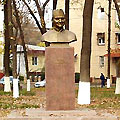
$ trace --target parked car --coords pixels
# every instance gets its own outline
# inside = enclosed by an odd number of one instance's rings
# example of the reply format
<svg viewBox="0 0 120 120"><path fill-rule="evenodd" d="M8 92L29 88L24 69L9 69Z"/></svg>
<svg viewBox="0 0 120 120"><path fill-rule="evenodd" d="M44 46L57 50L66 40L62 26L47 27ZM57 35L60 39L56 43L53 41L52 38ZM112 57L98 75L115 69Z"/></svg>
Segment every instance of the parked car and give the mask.
<svg viewBox="0 0 120 120"><path fill-rule="evenodd" d="M0 84L4 84L4 78L3 76L0 80ZM10 82L12 85L13 81L13 76L9 76L10 78Z"/></svg>
<svg viewBox="0 0 120 120"><path fill-rule="evenodd" d="M46 83L46 82L45 78L43 81L37 82L33 85L37 88L41 87L45 87Z"/></svg>

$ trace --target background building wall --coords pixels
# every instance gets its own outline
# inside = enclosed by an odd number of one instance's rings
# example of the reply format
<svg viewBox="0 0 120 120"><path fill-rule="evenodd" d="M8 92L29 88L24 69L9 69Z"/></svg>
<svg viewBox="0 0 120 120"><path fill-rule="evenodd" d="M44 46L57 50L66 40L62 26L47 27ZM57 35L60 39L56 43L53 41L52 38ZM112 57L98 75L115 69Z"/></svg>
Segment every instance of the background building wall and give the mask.
<svg viewBox="0 0 120 120"><path fill-rule="evenodd" d="M108 1L104 0L100 1L102 0L95 0L94 4L93 15L92 39L91 54L91 63L90 72L91 70L90 76L92 77L99 78L101 72L105 74L106 77L107 75L107 57L104 57L104 66L102 67L100 67L100 56L105 56L103 55L107 54L108 40ZM77 57L75 61L75 72L80 72L80 59L82 43L82 34L83 16L84 0L79 0L78 3L77 3L72 0L70 0L70 28L69 30L75 33L77 37L77 42L71 43L70 45L75 48L75 54L77 54ZM111 48L119 47L115 43L115 32L119 30L115 28L116 14L115 8L113 2L111 13L112 11L111 18ZM97 34L98 33L105 33L105 45L98 45ZM115 67L115 65L111 58L111 74L115 76L116 72ZM58 2L57 8L65 9L63 3ZM104 8L104 12L103 13L99 13L102 11L101 10L100 8ZM60 1L62 0L57 0ZM75 4L72 4L73 3Z"/></svg>

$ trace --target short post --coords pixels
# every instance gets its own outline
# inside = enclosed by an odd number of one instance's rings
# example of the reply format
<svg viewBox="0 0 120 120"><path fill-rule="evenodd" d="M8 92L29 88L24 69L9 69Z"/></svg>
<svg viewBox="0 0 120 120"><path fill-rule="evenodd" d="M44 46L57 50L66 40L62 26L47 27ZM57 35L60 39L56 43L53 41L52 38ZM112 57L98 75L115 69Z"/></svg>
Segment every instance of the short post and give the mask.
<svg viewBox="0 0 120 120"><path fill-rule="evenodd" d="M120 78L118 76L116 80L116 85L115 94L120 94Z"/></svg>
<svg viewBox="0 0 120 120"><path fill-rule="evenodd" d="M30 79L28 79L27 82L27 91L30 91Z"/></svg>
<svg viewBox="0 0 120 120"><path fill-rule="evenodd" d="M19 96L19 92L18 79L15 79L14 77L13 82L13 98L18 98Z"/></svg>
<svg viewBox="0 0 120 120"><path fill-rule="evenodd" d="M110 79L107 79L107 88L110 88Z"/></svg>
<svg viewBox="0 0 120 120"><path fill-rule="evenodd" d="M30 80L31 82L32 80L32 76L29 76Z"/></svg>
<svg viewBox="0 0 120 120"><path fill-rule="evenodd" d="M24 83L27 83L27 79L25 75L24 78Z"/></svg>
<svg viewBox="0 0 120 120"><path fill-rule="evenodd" d="M42 81L41 80L41 76L38 76L38 82Z"/></svg>
<svg viewBox="0 0 120 120"><path fill-rule="evenodd" d="M10 82L10 78L8 77L4 77L4 92L10 92L11 90Z"/></svg>
<svg viewBox="0 0 120 120"><path fill-rule="evenodd" d="M35 76L35 82L37 82L37 76Z"/></svg>

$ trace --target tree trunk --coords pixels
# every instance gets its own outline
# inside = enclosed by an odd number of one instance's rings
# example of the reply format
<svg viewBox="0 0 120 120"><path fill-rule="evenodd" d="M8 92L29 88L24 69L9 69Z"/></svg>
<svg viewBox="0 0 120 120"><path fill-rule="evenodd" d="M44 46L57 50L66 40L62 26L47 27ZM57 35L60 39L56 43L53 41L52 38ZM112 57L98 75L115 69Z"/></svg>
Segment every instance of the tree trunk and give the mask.
<svg viewBox="0 0 120 120"><path fill-rule="evenodd" d="M9 32L8 23L9 25L8 16L8 0L7 0L4 5L4 21L5 27L4 31L5 45L4 58L4 72L6 77L9 77L9 62L10 64L9 60L10 62L9 55L10 41L9 36Z"/></svg>
<svg viewBox="0 0 120 120"><path fill-rule="evenodd" d="M93 6L94 0L85 0L85 2L83 14L83 28L82 43L81 57L80 68L80 81L85 82L90 82L90 65L91 49L91 43L92 27L92 20Z"/></svg>
<svg viewBox="0 0 120 120"><path fill-rule="evenodd" d="M8 14L9 14L8 18L9 16L9 24L10 22L9 27L9 34L10 42L12 50L13 58L13 64L12 68L14 68L12 70L13 78L17 78L17 62L16 49L15 39L13 37L13 31L12 18L12 5L11 4L12 0L10 0L9 5Z"/></svg>
<svg viewBox="0 0 120 120"><path fill-rule="evenodd" d="M55 10L57 5L57 0L53 0L53 10Z"/></svg>
<svg viewBox="0 0 120 120"><path fill-rule="evenodd" d="M117 58L116 65L116 85L115 94L120 94L120 67L117 66L120 66L120 60L118 59ZM117 0L113 0L113 2L114 2L117 13L119 22L120 24L120 11L119 6L117 2ZM120 27L119 26L119 28L120 28Z"/></svg>
<svg viewBox="0 0 120 120"><path fill-rule="evenodd" d="M22 0L27 7L30 13L34 19L36 23L36 24L38 27L42 35L44 32L41 27L38 20L37 19L33 12L30 8L29 5L24 1L26 0Z"/></svg>
<svg viewBox="0 0 120 120"><path fill-rule="evenodd" d="M20 23L20 19L18 13L18 11L16 7L16 3L15 0L13 0L13 3L16 15L16 19L18 26L18 27L20 31L20 35L22 42L22 44L24 52L25 63L26 71L27 79L29 79L29 70L28 65L27 52L24 40L24 36L22 28Z"/></svg>
<svg viewBox="0 0 120 120"><path fill-rule="evenodd" d="M78 100L78 104L90 104L90 66L91 50L91 43L92 27L92 20L93 6L94 0L85 0L83 15L83 28L82 43L81 57L80 66L80 80L79 85Z"/></svg>
<svg viewBox="0 0 120 120"><path fill-rule="evenodd" d="M111 38L110 40L111 36L111 0L107 0L109 1L108 6L108 65L107 78L108 76L107 83L107 88L110 88L110 48Z"/></svg>
<svg viewBox="0 0 120 120"><path fill-rule="evenodd" d="M65 14L66 20L65 29L69 30L69 0L65 0Z"/></svg>
<svg viewBox="0 0 120 120"><path fill-rule="evenodd" d="M45 10L44 6L43 9L41 9L39 4L38 0L34 0L37 7L38 12L41 22L42 30L44 34L46 31L46 27L44 17L44 8ZM48 0L47 0L48 2L50 1ZM46 2L46 4L47 4L47 3Z"/></svg>
<svg viewBox="0 0 120 120"><path fill-rule="evenodd" d="M119 22L120 24L120 11L119 6L117 2L117 0L113 0L113 1L115 5L116 10L118 15Z"/></svg>

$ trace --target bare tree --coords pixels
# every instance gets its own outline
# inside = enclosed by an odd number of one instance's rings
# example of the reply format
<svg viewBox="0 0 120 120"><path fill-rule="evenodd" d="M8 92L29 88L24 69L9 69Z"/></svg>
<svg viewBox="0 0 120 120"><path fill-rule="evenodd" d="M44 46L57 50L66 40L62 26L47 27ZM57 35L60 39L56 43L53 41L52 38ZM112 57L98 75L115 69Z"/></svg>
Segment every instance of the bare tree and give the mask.
<svg viewBox="0 0 120 120"><path fill-rule="evenodd" d="M66 21L65 28L69 30L69 0L65 0L65 13Z"/></svg>
<svg viewBox="0 0 120 120"><path fill-rule="evenodd" d="M9 24L10 32L9 30L10 39L10 43L12 51L13 57L12 56L13 60L12 69L13 78L17 78L17 61L16 48L15 40L13 36L13 30L12 17L12 0L10 0L9 5L8 14L9 14L8 18L9 16Z"/></svg>
<svg viewBox="0 0 120 120"><path fill-rule="evenodd" d="M119 6L117 0L113 0L113 1L115 5L116 10L118 15L119 23L120 21L120 11Z"/></svg>
<svg viewBox="0 0 120 120"><path fill-rule="evenodd" d="M9 26L8 13L8 2L10 1L6 0L8 1L4 0L4 21L5 27L4 31L5 43L5 47L4 51L5 49L4 54L4 68L5 76L9 77L9 51L10 45L9 32Z"/></svg>
<svg viewBox="0 0 120 120"><path fill-rule="evenodd" d="M80 77L80 81L86 82L90 82L90 65L91 49L91 43L92 27L92 20L93 6L94 0L88 1L90 0L85 0L85 2L83 14L83 28L82 43L81 57L80 68L80 73L81 73Z"/></svg>
<svg viewBox="0 0 120 120"><path fill-rule="evenodd" d="M53 0L53 10L56 9L57 4L57 0Z"/></svg>
<svg viewBox="0 0 120 120"><path fill-rule="evenodd" d="M85 0L84 8L83 13L83 27L82 42L81 58L80 65L80 79L79 88L78 101L79 105L81 102L81 98L83 101L82 100L83 104L87 104L85 103L83 102L87 100L86 99L86 98L90 98L90 94L89 93L91 91L87 91L88 93L88 94L84 94L84 92L86 93L86 91L81 91L83 92L81 93L85 96L82 96L80 91L82 90L80 89L85 89L85 86L84 85L86 85L86 83L90 83L90 66L91 50L91 43L92 27L92 20L93 8L94 0ZM90 85L88 85L86 90L89 90L90 89ZM82 84L80 83L85 84L81 86L82 87L84 88L80 88L80 84ZM89 100L88 99L87 103L88 105L89 104Z"/></svg>
<svg viewBox="0 0 120 120"><path fill-rule="evenodd" d="M40 6L40 2L39 4L38 0L34 0L34 1L36 5L39 16L41 21L40 22L39 24L37 17L36 19L35 15L33 11L25 0L22 0L27 7L30 13L36 22L36 23L42 34L44 34L46 32L45 19L44 21L45 8L48 3L50 0L46 0L43 5L44 6ZM41 22L41 26L40 24Z"/></svg>
<svg viewBox="0 0 120 120"><path fill-rule="evenodd" d="M18 11L16 7L16 3L15 0L13 0L13 4L15 11L16 15L16 19L18 27L20 31L20 35L22 42L22 44L24 51L25 64L26 63L25 65L26 69L27 79L29 79L29 70L28 65L27 52L24 40L24 35L21 25L19 16Z"/></svg>

